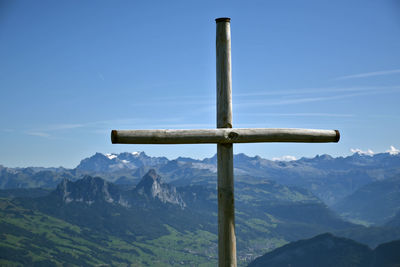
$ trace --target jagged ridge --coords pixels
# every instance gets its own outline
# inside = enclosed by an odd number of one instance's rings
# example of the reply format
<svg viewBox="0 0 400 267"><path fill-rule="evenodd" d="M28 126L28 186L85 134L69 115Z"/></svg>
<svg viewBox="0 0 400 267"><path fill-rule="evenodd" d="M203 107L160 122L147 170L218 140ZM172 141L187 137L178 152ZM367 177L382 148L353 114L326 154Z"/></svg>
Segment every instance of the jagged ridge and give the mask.
<svg viewBox="0 0 400 267"><path fill-rule="evenodd" d="M87 175L76 181L72 181L68 179L63 179L62 181L57 187L53 194L59 197L66 204L73 202L81 202L90 205L97 203L103 203L118 204L125 207L129 207L133 205L142 204L146 201L159 201L165 204L177 205L184 209L186 205L182 198L174 186L162 182L161 177L156 173L154 169L151 169L142 179L134 189L125 191L113 183L110 183L99 177L92 177Z"/></svg>

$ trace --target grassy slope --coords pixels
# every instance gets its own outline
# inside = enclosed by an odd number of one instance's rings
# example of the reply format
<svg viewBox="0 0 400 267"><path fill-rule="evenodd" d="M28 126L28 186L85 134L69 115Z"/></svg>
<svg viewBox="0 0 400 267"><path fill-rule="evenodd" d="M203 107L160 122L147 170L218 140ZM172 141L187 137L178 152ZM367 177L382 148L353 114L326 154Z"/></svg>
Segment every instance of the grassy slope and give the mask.
<svg viewBox="0 0 400 267"><path fill-rule="evenodd" d="M75 225L75 221L67 219L78 215L76 210L69 214L62 220L38 211L21 208L17 203L4 199L0 203L0 259L6 260L9 254L22 256L8 260L13 262L30 263L41 260L49 260L60 263L68 262L78 264L91 265L108 264L121 266L131 264L135 266L162 266L181 265L216 266L217 239L216 235L209 232L209 227L201 228L180 227L183 222L179 219L182 214L174 213L169 214L182 223L176 224L172 227L164 224L166 231L159 231L160 226L151 230L162 233L153 237L133 235L122 228L114 232L109 229L108 233L90 230L83 224ZM321 231L317 231L320 226L326 224L323 219L328 216L328 222L338 224L329 215L322 205L312 195L300 192L272 182L267 182L256 187L241 183L237 183L238 194L236 218L238 265L243 266L255 257L298 238L311 236L330 229L336 229L335 225L327 224ZM147 216L145 220L139 213L134 213L130 219L126 218L137 227L146 227L150 225L147 221L157 218ZM204 212L213 215L207 216L206 221L218 222L213 207L206 207ZM78 217L79 221L96 219L89 213L83 210ZM294 211L290 209L294 204L295 210L300 209L301 216L297 216L295 221L288 215L293 215ZM115 216L125 216L130 215L114 209ZM100 225L107 224L106 230L110 227L110 221L106 220ZM6 249L13 249L12 253L6 253ZM41 206L46 206L46 202L37 204ZM206 204L214 203L212 198ZM24 253L30 250L34 255ZM290 208L288 212L280 213ZM282 203L276 207L277 203ZM206 192L210 194L207 188ZM181 229L190 229L186 231Z"/></svg>
<svg viewBox="0 0 400 267"><path fill-rule="evenodd" d="M127 266L131 264L138 266L194 265L199 266L216 266L216 260L216 235L203 231L198 231L194 233L181 233L168 226L169 234L157 239L142 241L128 242L116 237L94 232L74 225L39 212L24 209L5 199L0 199L0 266L33 266L60 265L67 263L74 265L110 265Z"/></svg>

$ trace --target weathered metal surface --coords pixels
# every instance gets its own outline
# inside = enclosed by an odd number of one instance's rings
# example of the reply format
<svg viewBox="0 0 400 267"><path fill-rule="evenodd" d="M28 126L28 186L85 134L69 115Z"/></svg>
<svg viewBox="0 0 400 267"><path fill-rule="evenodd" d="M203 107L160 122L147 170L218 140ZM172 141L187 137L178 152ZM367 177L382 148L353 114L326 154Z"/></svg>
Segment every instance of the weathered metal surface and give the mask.
<svg viewBox="0 0 400 267"><path fill-rule="evenodd" d="M315 143L338 142L340 138L339 130L294 129L274 128L220 128L218 129L205 129L183 130L113 130L111 134L112 143L117 144L190 144L213 143L221 144L236 143L278 142L298 142L302 143L309 142Z"/></svg>

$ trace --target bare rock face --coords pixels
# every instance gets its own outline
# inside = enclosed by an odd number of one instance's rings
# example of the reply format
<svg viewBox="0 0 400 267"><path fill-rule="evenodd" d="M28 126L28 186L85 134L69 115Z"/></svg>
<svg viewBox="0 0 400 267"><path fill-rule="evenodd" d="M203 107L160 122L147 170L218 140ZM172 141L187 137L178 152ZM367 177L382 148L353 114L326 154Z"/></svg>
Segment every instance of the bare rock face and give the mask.
<svg viewBox="0 0 400 267"><path fill-rule="evenodd" d="M123 206L128 206L127 202L121 197L120 191L115 185L104 180L98 177L85 176L85 177L77 181L73 182L65 178L58 186L55 192L55 194L62 198L63 202L66 204L73 202L81 202L90 205L94 203L104 202L111 203L119 204Z"/></svg>
<svg viewBox="0 0 400 267"><path fill-rule="evenodd" d="M165 204L171 204L184 209L186 205L181 196L174 186L164 183L159 175L152 169L144 176L134 190L123 190L118 185L108 182L101 178L97 177L86 176L76 181L71 181L67 179L62 180L55 191L52 193L65 204L80 202L80 203L88 205L106 203L124 206L124 207L141 206L151 207L158 202Z"/></svg>
<svg viewBox="0 0 400 267"><path fill-rule="evenodd" d="M169 203L175 205L179 205L182 209L186 207L186 205L174 186L161 182L161 177L156 173L154 169L151 169L142 179L139 183L134 190L134 192L149 199L158 200L164 203Z"/></svg>

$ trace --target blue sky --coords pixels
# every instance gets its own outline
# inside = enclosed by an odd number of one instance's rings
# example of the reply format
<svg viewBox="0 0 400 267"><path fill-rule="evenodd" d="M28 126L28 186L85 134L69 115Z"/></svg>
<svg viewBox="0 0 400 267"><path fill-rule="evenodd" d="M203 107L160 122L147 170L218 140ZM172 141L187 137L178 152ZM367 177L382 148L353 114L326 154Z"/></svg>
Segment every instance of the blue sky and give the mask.
<svg viewBox="0 0 400 267"><path fill-rule="evenodd" d="M110 129L147 129L170 128L174 129L215 128L215 17L231 17L233 85L233 127L250 127L339 129L343 137L338 144L242 144L234 146L234 153L244 153L268 158L313 156L326 153L335 156L346 156L359 149L363 151L385 152L392 146L400 148L400 3L394 0L370 1L156 1L0 1L0 164L6 166L54 166L75 167L80 160L97 152L108 153L128 151L145 151L148 155L173 157L184 156L198 158L211 157L216 151L216 145L111 145Z"/></svg>

